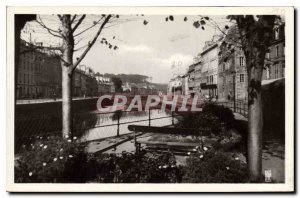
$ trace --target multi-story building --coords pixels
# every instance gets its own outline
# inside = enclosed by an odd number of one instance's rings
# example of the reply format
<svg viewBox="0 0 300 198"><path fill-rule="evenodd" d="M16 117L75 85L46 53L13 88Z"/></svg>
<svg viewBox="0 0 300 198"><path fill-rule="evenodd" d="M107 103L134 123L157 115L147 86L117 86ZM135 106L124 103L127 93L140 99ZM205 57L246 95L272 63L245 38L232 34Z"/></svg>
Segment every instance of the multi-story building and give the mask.
<svg viewBox="0 0 300 198"><path fill-rule="evenodd" d="M273 32L273 36L271 44L269 48L269 53L268 51L266 55L265 66L263 73L263 80L267 80L280 78L284 78L285 76L285 24L283 24L278 27L275 28Z"/></svg>
<svg viewBox="0 0 300 198"><path fill-rule="evenodd" d="M100 74L96 76L98 91L97 91L99 95L110 93L115 93L115 87L113 83L112 83L110 78L106 77L104 77L104 76Z"/></svg>
<svg viewBox="0 0 300 198"><path fill-rule="evenodd" d="M187 74L186 74L188 78L188 93L192 95L193 93L194 95L195 79L195 64L193 64L189 66L187 72Z"/></svg>
<svg viewBox="0 0 300 198"><path fill-rule="evenodd" d="M17 72L16 91L16 99L24 99L47 98L54 98L61 97L62 89L62 76L61 63L59 58L57 55L43 47L42 43L34 45L23 41L22 40L20 50L20 57ZM76 97L93 96L98 95L98 91L104 93L98 90L98 84L94 72L88 67L84 65L79 65L75 70L72 76L72 94ZM107 78L103 78L101 83L106 90L105 93L114 93L114 87L112 82Z"/></svg>
<svg viewBox="0 0 300 198"><path fill-rule="evenodd" d="M205 45L202 52L200 53L202 59L201 74L200 93L204 96L212 98L217 98L218 96L218 85L217 87L218 81L218 60L219 46L221 39L222 41L222 36L220 35L215 35L212 40L213 41L209 41L205 42Z"/></svg>
<svg viewBox="0 0 300 198"><path fill-rule="evenodd" d="M231 26L227 34L224 38L223 42L227 43L227 46L220 46L219 60L218 79L218 88L219 96L218 94L220 100L233 100L234 98L237 100L247 100L247 91L248 83L246 63L244 54L240 44L238 43L238 39L231 39L234 38L238 38L238 31L236 26ZM233 46L228 50L228 45Z"/></svg>
<svg viewBox="0 0 300 198"><path fill-rule="evenodd" d="M202 73L202 65L203 67L202 61L200 61L194 64L194 90L193 88L194 94L196 93L200 93L201 88L200 88Z"/></svg>
<svg viewBox="0 0 300 198"><path fill-rule="evenodd" d="M19 62L17 72L16 90L17 88L16 98L19 99L42 98L56 97L61 95L61 72L60 59L54 54L47 50L39 48L31 44L21 41L20 54ZM41 48L43 44L39 44Z"/></svg>
<svg viewBox="0 0 300 198"><path fill-rule="evenodd" d="M182 84L182 79L184 75L177 75L171 79L168 84L168 90L167 88L168 93L173 93L171 94L180 93L182 94L183 89Z"/></svg>

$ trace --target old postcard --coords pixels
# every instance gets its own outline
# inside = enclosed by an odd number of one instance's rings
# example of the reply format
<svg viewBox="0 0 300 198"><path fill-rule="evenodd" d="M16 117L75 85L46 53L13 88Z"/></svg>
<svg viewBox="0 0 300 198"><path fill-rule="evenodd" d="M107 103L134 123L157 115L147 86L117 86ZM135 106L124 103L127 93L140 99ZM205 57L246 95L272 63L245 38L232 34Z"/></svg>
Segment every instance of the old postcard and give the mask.
<svg viewBox="0 0 300 198"><path fill-rule="evenodd" d="M7 7L7 191L14 192L294 192L294 8L290 7Z"/></svg>

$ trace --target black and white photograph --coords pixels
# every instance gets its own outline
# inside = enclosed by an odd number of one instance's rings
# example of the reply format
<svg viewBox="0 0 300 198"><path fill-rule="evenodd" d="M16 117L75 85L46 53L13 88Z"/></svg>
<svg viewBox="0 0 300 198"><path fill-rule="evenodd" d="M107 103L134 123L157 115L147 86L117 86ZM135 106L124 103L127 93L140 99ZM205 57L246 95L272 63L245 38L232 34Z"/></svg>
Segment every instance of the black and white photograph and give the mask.
<svg viewBox="0 0 300 198"><path fill-rule="evenodd" d="M7 7L7 98L7 172L7 190L13 192L17 191L40 192L50 191L63 192L177 192L254 192L271 191L294 192L294 7L56 7Z"/></svg>

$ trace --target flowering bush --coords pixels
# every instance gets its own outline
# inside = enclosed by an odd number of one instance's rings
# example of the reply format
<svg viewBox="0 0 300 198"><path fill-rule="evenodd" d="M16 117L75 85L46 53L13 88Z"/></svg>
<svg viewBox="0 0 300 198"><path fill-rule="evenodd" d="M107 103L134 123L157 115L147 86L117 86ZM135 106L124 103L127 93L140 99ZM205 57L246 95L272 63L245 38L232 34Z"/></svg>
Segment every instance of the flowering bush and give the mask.
<svg viewBox="0 0 300 198"><path fill-rule="evenodd" d="M176 161L174 155L170 154L157 154L147 153L144 149L138 153L133 154L133 153L124 152L120 155L110 154L101 154L92 156L89 161L89 172L93 174L89 174L92 178L94 173L97 177L92 182L112 182L116 183L120 182L125 183L172 183L181 182L182 176L182 167L176 165Z"/></svg>
<svg viewBox="0 0 300 198"><path fill-rule="evenodd" d="M195 154L187 159L187 164L184 168L184 175L183 182L190 183L244 183L249 181L248 178L247 165L239 160L238 158L234 158L230 157L227 153L222 152L213 150L208 150L203 153L199 153Z"/></svg>
<svg viewBox="0 0 300 198"><path fill-rule="evenodd" d="M37 137L35 142L23 148L16 158L15 165L15 183L22 183L82 183L86 182L109 183L177 183L181 182L188 183L236 183L247 182L248 178L246 165L239 160L229 157L227 153L216 151L207 147L196 149L194 154L188 153L187 164L184 166L177 165L175 156L171 153L158 154L143 150L137 153L132 153L124 152L121 154L107 154L103 153L95 154L86 154L82 145L71 139L63 139L59 137L52 137L46 138Z"/></svg>
<svg viewBox="0 0 300 198"><path fill-rule="evenodd" d="M76 143L76 136L72 139L66 139L59 137L40 137L38 136L34 142L26 146L24 145L20 152L16 158L15 163L15 182L30 183L41 183L45 182L49 183L54 182L85 182L85 175L84 173L86 165L87 157L82 146L78 143Z"/></svg>

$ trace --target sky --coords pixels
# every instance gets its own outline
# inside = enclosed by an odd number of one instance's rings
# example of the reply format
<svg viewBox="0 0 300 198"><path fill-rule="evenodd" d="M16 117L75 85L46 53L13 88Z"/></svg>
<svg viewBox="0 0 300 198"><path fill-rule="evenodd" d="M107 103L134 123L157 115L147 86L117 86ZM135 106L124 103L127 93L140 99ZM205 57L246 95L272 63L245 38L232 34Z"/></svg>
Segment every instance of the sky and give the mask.
<svg viewBox="0 0 300 198"><path fill-rule="evenodd" d="M209 24L205 26L205 30L193 27L193 22L200 19L200 16L187 16L188 21L184 22L184 16L174 15L174 21L165 21L166 16L159 15L143 16L127 16L121 15L119 21L115 22L111 27L105 28L99 37L98 40L88 53L81 63L92 68L96 72L103 74L108 73L118 74L122 73L129 74L137 74L146 75L152 78L152 82L157 83L168 83L171 78L177 74L184 74L196 55L201 52L205 42L211 40L214 34L219 33L217 28ZM31 32L31 42L42 42L46 45L58 45L61 41L42 30L39 25L33 22L25 27L22 34L23 39L28 40ZM88 41L92 39L98 28L96 26L79 37L75 42L80 41L76 48L84 47ZM40 16L45 24L53 29L58 28L58 22L55 16ZM85 19L85 23L83 23L81 29L88 27L94 21L100 17L100 15L90 15ZM223 28L226 21L225 16L209 16L211 20L218 22L219 26ZM112 50L106 45L100 43L101 38L105 38L112 44L118 46L118 50ZM82 50L75 52L74 59L82 54ZM145 19L149 23L146 25L142 24ZM175 62L176 67L172 67Z"/></svg>

